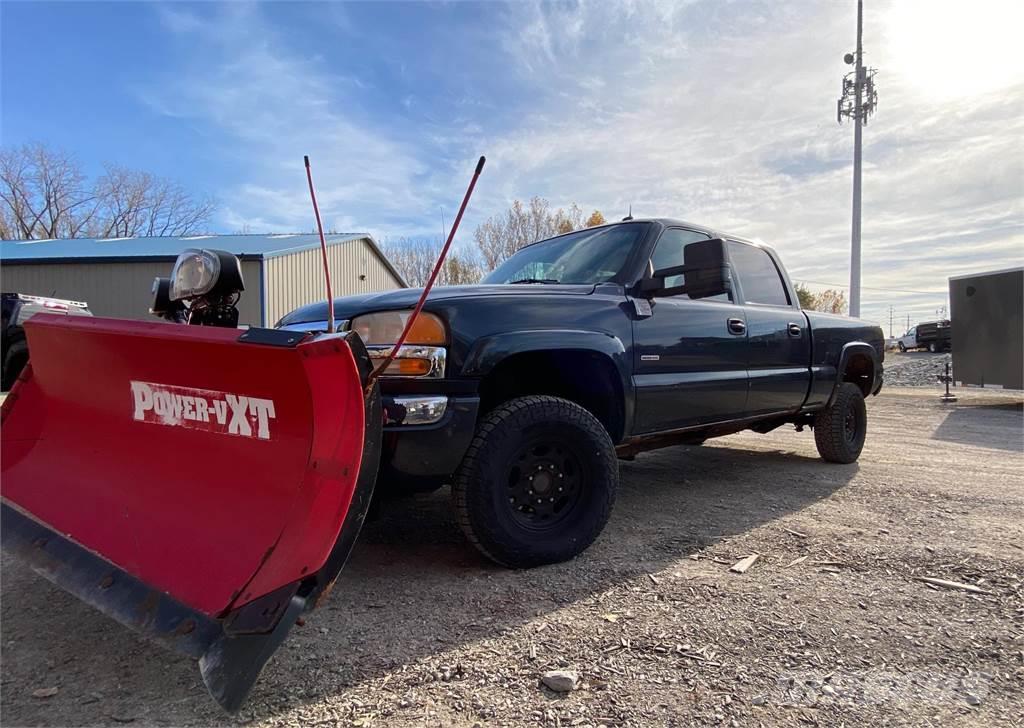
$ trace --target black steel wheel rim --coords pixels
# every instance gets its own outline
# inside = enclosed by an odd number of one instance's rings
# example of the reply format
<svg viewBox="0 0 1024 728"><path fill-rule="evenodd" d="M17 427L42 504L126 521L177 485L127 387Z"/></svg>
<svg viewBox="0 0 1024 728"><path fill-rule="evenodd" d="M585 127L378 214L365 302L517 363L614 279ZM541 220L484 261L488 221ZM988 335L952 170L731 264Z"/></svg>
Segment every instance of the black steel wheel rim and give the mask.
<svg viewBox="0 0 1024 728"><path fill-rule="evenodd" d="M518 525L529 530L546 531L560 525L575 513L583 500L584 490L584 466L573 447L562 441L536 437L519 448L510 460L506 485L506 500L513 519Z"/></svg>
<svg viewBox="0 0 1024 728"><path fill-rule="evenodd" d="M856 442L858 435L858 426L856 413L852 407L847 409L844 419L844 435L847 442L852 443Z"/></svg>

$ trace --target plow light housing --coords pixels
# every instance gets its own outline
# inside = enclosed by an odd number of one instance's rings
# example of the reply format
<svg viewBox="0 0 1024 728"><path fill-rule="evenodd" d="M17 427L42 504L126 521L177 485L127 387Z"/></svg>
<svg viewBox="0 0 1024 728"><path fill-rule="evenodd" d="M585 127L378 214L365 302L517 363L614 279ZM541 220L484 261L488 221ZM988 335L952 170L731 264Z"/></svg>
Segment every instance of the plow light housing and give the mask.
<svg viewBox="0 0 1024 728"><path fill-rule="evenodd" d="M176 260L171 272L169 292L170 299L175 301L213 294L222 294L245 290L240 265L236 256L225 251L192 248L184 250Z"/></svg>

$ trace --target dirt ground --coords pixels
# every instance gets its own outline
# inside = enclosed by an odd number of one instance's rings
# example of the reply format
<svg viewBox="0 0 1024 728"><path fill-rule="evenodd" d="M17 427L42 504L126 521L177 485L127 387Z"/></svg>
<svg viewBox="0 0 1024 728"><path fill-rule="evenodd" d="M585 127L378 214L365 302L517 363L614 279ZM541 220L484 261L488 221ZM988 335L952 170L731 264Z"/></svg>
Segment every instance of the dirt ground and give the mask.
<svg viewBox="0 0 1024 728"><path fill-rule="evenodd" d="M516 573L495 567L473 553L448 512L447 492L399 502L366 529L326 608L311 615L269 664L246 707L234 718L225 716L205 693L193 662L149 644L5 557L3 563L0 709L3 725L203 725L240 723L254 726L377 725L745 725L1024 725L1024 432L1020 399L1009 395L966 394L957 405L940 405L934 387L924 391L890 389L870 402L869 440L858 465L836 466L818 460L810 432L743 433L696 447L653 452L621 465L622 487L611 523L596 545L572 563ZM554 694L538 682L545 670L576 670L580 686L569 694ZM978 585L984 594L930 587L920 576ZM729 566L752 552L761 556L745 574L730 573ZM57 687L49 698L32 693Z"/></svg>

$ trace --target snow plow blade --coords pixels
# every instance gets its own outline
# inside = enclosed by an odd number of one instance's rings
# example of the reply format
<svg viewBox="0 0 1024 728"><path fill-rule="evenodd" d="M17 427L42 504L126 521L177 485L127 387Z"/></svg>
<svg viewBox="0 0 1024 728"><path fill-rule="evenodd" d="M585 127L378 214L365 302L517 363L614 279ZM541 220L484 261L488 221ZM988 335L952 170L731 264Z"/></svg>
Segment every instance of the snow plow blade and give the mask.
<svg viewBox="0 0 1024 728"><path fill-rule="evenodd" d="M315 337L304 333L264 329L241 330L118 320L40 315L25 324L31 360L2 406L2 545L48 579L125 624L199 660L202 677L212 696L229 712L239 709L267 660L281 644L298 617L326 596L348 557L368 509L379 463L382 421L378 389L363 393L372 365L356 334Z"/></svg>

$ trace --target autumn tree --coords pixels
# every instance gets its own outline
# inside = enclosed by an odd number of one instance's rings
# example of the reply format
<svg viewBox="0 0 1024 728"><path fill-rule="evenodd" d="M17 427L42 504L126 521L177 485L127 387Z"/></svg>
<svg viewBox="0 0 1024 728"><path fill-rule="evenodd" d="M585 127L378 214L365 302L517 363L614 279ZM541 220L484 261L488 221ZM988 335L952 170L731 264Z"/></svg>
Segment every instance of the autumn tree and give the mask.
<svg viewBox="0 0 1024 728"><path fill-rule="evenodd" d="M507 211L490 217L478 226L474 233L474 239L482 257L482 262L487 270L492 270L522 247L538 240L603 223L605 218L596 209L585 222L582 209L575 203L564 209L552 210L548 200L534 196L527 204L515 199Z"/></svg>
<svg viewBox="0 0 1024 728"><path fill-rule="evenodd" d="M836 289L829 289L815 293L810 290L805 284L797 283L795 287L801 308L808 310L820 311L828 313L843 314L847 312L848 306L844 292Z"/></svg>
<svg viewBox="0 0 1024 728"><path fill-rule="evenodd" d="M4 239L31 239L186 235L203 231L215 208L211 200L198 200L174 183L146 172L109 165L104 175L90 182L75 159L67 153L37 143L0 150L0 236Z"/></svg>
<svg viewBox="0 0 1024 728"><path fill-rule="evenodd" d="M387 258L398 270L409 284L416 287L424 286L427 282L443 246L443 241L439 239L408 238L402 237L391 240L385 240L381 247ZM461 252L452 250L447 257L435 284L439 286L460 285L478 283L483 274L483 269L473 251Z"/></svg>

